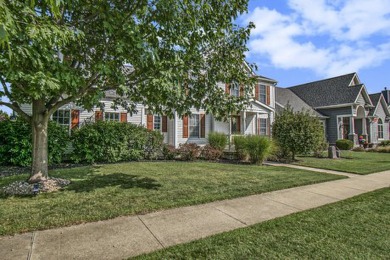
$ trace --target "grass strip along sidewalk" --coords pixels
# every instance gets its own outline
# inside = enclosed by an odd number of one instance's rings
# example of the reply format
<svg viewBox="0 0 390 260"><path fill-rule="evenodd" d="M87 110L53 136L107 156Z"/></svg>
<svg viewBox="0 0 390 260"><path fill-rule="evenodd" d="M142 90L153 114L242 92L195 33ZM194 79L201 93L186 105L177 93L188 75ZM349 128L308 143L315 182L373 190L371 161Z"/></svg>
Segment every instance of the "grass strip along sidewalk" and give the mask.
<svg viewBox="0 0 390 260"><path fill-rule="evenodd" d="M287 259L388 259L390 248L390 187L373 192L368 193L343 201L258 224L245 228L235 230L186 244L175 246L146 255L139 256L138 259Z"/></svg>
<svg viewBox="0 0 390 260"><path fill-rule="evenodd" d="M314 157L297 157L298 161L294 163L294 164L316 168L332 170L360 174L362 175L367 174L390 170L390 153L363 152L341 151L341 158L339 159L318 158Z"/></svg>
<svg viewBox="0 0 390 260"><path fill-rule="evenodd" d="M281 167L267 167L200 162L140 162L138 163L124 163L56 170L50 172L51 176L69 179L73 182L63 190L53 193L40 194L34 197L0 197L0 235L6 235L36 230L40 230L108 219L120 216L131 215L171 208L205 203L213 201L240 197L293 187L340 179L346 177ZM28 175L18 175L9 177L0 178L0 188L14 181L26 179Z"/></svg>

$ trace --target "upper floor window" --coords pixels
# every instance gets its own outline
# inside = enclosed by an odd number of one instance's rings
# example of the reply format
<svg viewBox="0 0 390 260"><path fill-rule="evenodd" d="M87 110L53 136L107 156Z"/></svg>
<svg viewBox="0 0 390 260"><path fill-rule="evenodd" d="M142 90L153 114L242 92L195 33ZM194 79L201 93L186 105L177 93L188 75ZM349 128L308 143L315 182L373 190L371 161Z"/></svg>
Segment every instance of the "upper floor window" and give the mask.
<svg viewBox="0 0 390 260"><path fill-rule="evenodd" d="M259 101L265 104L267 101L267 89L265 85L259 85Z"/></svg>
<svg viewBox="0 0 390 260"><path fill-rule="evenodd" d="M382 139L384 138L383 123L382 119L378 119L378 139Z"/></svg>
<svg viewBox="0 0 390 260"><path fill-rule="evenodd" d="M69 127L71 118L70 115L70 110L58 110L52 114L52 120L56 122L60 125L65 127Z"/></svg>
<svg viewBox="0 0 390 260"><path fill-rule="evenodd" d="M105 111L104 116L105 121L120 121L120 118L119 113L110 112L106 112Z"/></svg>
<svg viewBox="0 0 390 260"><path fill-rule="evenodd" d="M231 82L230 89L230 95L237 97L241 96L240 95L240 93L239 84L235 82L233 82L232 84Z"/></svg>

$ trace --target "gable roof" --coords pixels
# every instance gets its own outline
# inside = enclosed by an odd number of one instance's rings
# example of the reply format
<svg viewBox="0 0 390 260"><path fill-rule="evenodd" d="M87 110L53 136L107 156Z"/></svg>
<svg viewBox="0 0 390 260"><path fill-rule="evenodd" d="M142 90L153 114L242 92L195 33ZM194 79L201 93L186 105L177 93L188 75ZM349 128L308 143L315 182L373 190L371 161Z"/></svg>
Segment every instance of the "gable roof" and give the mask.
<svg viewBox="0 0 390 260"><path fill-rule="evenodd" d="M314 108L318 107L322 107L338 105L343 104L351 104L355 102L358 96L364 87L359 81L356 73L352 73L344 75L335 77L318 81L308 83L291 87L289 89L309 105Z"/></svg>
<svg viewBox="0 0 390 260"><path fill-rule="evenodd" d="M374 94L370 94L369 96L374 106L374 107L370 109L369 117L370 116L374 116L377 109L380 104L384 105L383 106L384 112L385 110L386 115L390 115L390 112L387 107L387 103L382 93L376 93Z"/></svg>
<svg viewBox="0 0 390 260"><path fill-rule="evenodd" d="M303 110L308 111L312 114L317 116L323 118L327 117L323 115L315 110L299 97L290 89L286 88L275 87L275 97L276 105L280 107L282 109L288 105L289 105L296 111L301 111Z"/></svg>

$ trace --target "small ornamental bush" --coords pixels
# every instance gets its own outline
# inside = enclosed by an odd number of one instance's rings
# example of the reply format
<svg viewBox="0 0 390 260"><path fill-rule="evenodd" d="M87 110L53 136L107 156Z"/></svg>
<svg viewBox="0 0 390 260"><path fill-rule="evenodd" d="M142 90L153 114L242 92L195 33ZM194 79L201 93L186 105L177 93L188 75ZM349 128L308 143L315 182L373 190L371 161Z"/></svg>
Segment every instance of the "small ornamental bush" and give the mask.
<svg viewBox="0 0 390 260"><path fill-rule="evenodd" d="M362 147L356 147L352 149L352 151L357 152L365 152L366 150Z"/></svg>
<svg viewBox="0 0 390 260"><path fill-rule="evenodd" d="M162 154L164 159L167 160L171 160L175 159L177 152L175 147L171 145L164 144L162 148Z"/></svg>
<svg viewBox="0 0 390 260"><path fill-rule="evenodd" d="M237 157L240 160L247 160L249 155L246 148L247 147L246 144L247 140L244 136L236 135L238 136L234 136L233 140Z"/></svg>
<svg viewBox="0 0 390 260"><path fill-rule="evenodd" d="M187 143L183 144L180 144L178 150L177 150L181 160L188 161L192 161L199 157L200 153L200 148L197 144L193 143Z"/></svg>
<svg viewBox="0 0 390 260"><path fill-rule="evenodd" d="M250 135L246 137L246 148L247 152L249 155L250 161L255 164L262 164L265 158L269 155L271 146L271 143L269 139L262 136Z"/></svg>
<svg viewBox="0 0 390 260"><path fill-rule="evenodd" d="M32 160L32 132L30 124L19 118L15 122L8 119L0 121L0 165L31 166ZM69 142L69 138L67 130L53 121L49 121L48 130L48 158L49 166L61 162Z"/></svg>
<svg viewBox="0 0 390 260"><path fill-rule="evenodd" d="M265 158L270 154L271 150L271 142L268 138L260 136L252 135L246 136L234 136L234 142L235 148L238 159L243 160L249 160L253 163L258 164L262 164Z"/></svg>
<svg viewBox="0 0 390 260"><path fill-rule="evenodd" d="M390 146L390 140L383 140L385 141L381 141L378 145L379 146Z"/></svg>
<svg viewBox="0 0 390 260"><path fill-rule="evenodd" d="M340 139L336 141L336 147L341 150L351 150L353 147L353 142L351 140L345 139Z"/></svg>
<svg viewBox="0 0 390 260"><path fill-rule="evenodd" d="M224 133L216 132L210 132L208 136L208 141L211 147L223 151L225 148L227 144L227 138L225 134Z"/></svg>
<svg viewBox="0 0 390 260"><path fill-rule="evenodd" d="M72 135L73 147L74 149L72 159L77 162L86 162L88 163L103 162L134 161L146 158L148 159L155 158L162 147L163 138L161 133L148 130L143 127L128 123L115 122L99 121L99 122L88 124L74 131Z"/></svg>
<svg viewBox="0 0 390 260"><path fill-rule="evenodd" d="M209 145L204 146L202 149L201 153L202 157L206 160L219 160L223 153L223 151L212 146L208 144Z"/></svg>
<svg viewBox="0 0 390 260"><path fill-rule="evenodd" d="M383 153L390 153L390 146L379 146L381 147L377 147L375 150L376 152Z"/></svg>

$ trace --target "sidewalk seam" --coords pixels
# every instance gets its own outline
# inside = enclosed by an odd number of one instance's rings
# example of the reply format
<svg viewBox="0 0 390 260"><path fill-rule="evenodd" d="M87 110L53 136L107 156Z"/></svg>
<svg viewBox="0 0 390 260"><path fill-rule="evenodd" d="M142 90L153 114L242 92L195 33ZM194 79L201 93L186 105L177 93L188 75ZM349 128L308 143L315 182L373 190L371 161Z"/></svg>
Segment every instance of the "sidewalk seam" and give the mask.
<svg viewBox="0 0 390 260"><path fill-rule="evenodd" d="M215 207L215 209L229 217L241 223L246 226L248 226L248 224L233 216L227 213L222 210Z"/></svg>
<svg viewBox="0 0 390 260"><path fill-rule="evenodd" d="M32 253L34 245L36 232L32 232L30 247L29 254L28 252L27 260L31 260Z"/></svg>
<svg viewBox="0 0 390 260"><path fill-rule="evenodd" d="M157 241L162 247L162 248L166 248L165 247L163 244L151 230L141 218L138 214L137 217L141 222L147 229Z"/></svg>
<svg viewBox="0 0 390 260"><path fill-rule="evenodd" d="M268 197L264 196L264 198L269 200L273 202L279 203L294 209L299 211L303 211L306 209L303 209L290 205L286 203L284 203L280 201L272 199Z"/></svg>

